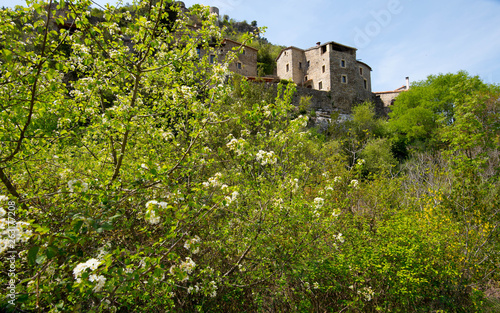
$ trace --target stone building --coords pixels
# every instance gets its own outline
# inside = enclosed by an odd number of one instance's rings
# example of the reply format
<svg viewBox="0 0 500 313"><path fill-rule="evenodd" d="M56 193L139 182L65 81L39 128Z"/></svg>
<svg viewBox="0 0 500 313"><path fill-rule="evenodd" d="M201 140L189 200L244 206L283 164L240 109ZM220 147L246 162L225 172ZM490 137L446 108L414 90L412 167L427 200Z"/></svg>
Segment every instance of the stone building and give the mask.
<svg viewBox="0 0 500 313"><path fill-rule="evenodd" d="M229 70L242 76L255 78L257 75L257 61L258 49L251 47L225 37L217 51L210 55L210 63L222 61L231 51L236 53L237 55L236 59L228 65ZM209 7L209 13L219 15L219 9L216 7ZM200 56L204 54L203 52L199 52ZM181 2L183 6L185 4Z"/></svg>
<svg viewBox="0 0 500 313"><path fill-rule="evenodd" d="M233 72L247 77L253 77L257 76L257 57L258 49L254 48L226 38L223 41L219 51L218 55L210 55L210 61L212 64L216 60L222 60L226 57L228 53L232 51L238 54L235 60L229 64L228 68Z"/></svg>
<svg viewBox="0 0 500 313"><path fill-rule="evenodd" d="M355 58L357 49L334 42L328 42L323 44L319 43L314 47L304 50L293 46L282 50L276 60L277 64L277 74L280 79L284 79L291 80L299 86L330 92L335 107L349 107L356 103L367 101L372 101L373 97L371 90L371 67Z"/></svg>
<svg viewBox="0 0 500 313"><path fill-rule="evenodd" d="M385 108L388 108L393 105L397 96L403 92L409 90L410 86L409 79L409 77L406 77L406 85L401 86L401 87L391 91L374 92L374 94L380 98L383 103Z"/></svg>

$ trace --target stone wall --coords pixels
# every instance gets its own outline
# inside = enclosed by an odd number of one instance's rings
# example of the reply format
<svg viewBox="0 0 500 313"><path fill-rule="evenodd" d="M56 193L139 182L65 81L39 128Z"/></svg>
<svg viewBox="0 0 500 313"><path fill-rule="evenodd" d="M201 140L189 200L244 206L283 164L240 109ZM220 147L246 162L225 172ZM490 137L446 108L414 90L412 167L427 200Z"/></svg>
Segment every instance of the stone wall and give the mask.
<svg viewBox="0 0 500 313"><path fill-rule="evenodd" d="M231 71L244 76L257 76L257 56L258 50L248 46L243 45L240 43L225 38L221 51L221 60L226 56L228 52L233 51L239 51L241 48L241 52L238 56L236 60L230 63L228 67Z"/></svg>
<svg viewBox="0 0 500 313"><path fill-rule="evenodd" d="M394 101L396 98L402 92L400 91L393 91L391 92L382 92L376 93L380 98L382 102L383 102L385 107L390 107L394 102Z"/></svg>
<svg viewBox="0 0 500 313"><path fill-rule="evenodd" d="M346 105L337 99L341 98L337 93L330 91L328 92L301 87L297 87L297 91L294 95L292 102L295 106L299 106L301 97L311 97L309 109L329 115L334 111L340 114L352 114L352 107L366 101L374 102L376 110L378 115L385 115L385 111L383 107L383 104L377 96L373 94L366 98L358 99L354 99L354 102L350 102Z"/></svg>

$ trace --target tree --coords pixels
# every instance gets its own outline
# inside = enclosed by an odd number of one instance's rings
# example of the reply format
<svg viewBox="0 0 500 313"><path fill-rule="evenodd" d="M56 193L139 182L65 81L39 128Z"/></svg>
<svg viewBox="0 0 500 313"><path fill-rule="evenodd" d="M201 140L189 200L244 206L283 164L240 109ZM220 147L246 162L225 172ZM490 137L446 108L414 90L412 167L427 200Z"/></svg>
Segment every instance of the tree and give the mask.
<svg viewBox="0 0 500 313"><path fill-rule="evenodd" d="M480 80L478 76L474 77L463 71L453 74L430 75L425 81L418 82L413 84L411 89L399 95L389 115L390 117L389 126L394 134L395 146L400 146L399 153L400 157L404 157L407 155L406 148L414 148L418 150L434 150L438 149L444 145L446 146L446 142L442 142L440 138L440 133L444 126L451 125L454 121L455 104L469 94L476 92L487 90L489 87ZM468 90L462 90L462 93L453 93L451 88L465 82L471 82Z"/></svg>

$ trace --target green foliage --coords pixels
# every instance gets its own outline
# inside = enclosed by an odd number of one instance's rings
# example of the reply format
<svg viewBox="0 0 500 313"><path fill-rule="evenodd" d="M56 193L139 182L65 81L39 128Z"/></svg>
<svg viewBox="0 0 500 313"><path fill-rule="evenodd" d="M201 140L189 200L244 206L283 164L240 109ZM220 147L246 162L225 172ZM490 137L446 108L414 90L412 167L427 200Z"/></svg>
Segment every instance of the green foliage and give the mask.
<svg viewBox="0 0 500 313"><path fill-rule="evenodd" d="M312 96L301 96L299 100L299 104L298 108L299 114L307 114L309 108L311 104L311 102Z"/></svg>
<svg viewBox="0 0 500 313"><path fill-rule="evenodd" d="M450 148L443 158L423 162L414 155L399 174L386 175L393 166L387 122L376 117L372 103L353 107L352 120L340 123L331 138L307 128L308 116L297 116L291 100L296 86L286 81L275 89L252 83L226 71L232 56L211 65L208 55L217 51L223 36L206 8L196 5L190 10L202 27L195 31L190 27L194 16L185 16L172 1L137 3L125 10L108 6L97 19L89 18L89 1L72 1L58 20L75 22L76 30L57 29L47 18L47 3L34 1L28 8L0 11L2 48L0 52L0 160L1 284L9 285L14 262L16 299L1 297L1 310L64 312L172 311L189 312L324 312L417 312L421 311L480 312L483 301L483 281L498 280L499 187L498 182L498 90L492 89L477 93L475 80L466 79L450 91L455 100L452 123L441 123L438 137ZM10 212L15 211L16 226L9 225ZM199 47L208 52L200 59L196 51ZM7 256L14 248L16 259L11 262Z"/></svg>
<svg viewBox="0 0 500 313"><path fill-rule="evenodd" d="M396 166L396 161L392 154L391 148L391 144L387 138L370 139L363 150L360 154L361 158L365 161L366 170L373 173L384 172L389 172L392 168Z"/></svg>
<svg viewBox="0 0 500 313"><path fill-rule="evenodd" d="M442 144L439 135L442 128L453 123L455 116L455 105L465 97L473 93L478 92L486 91L489 87L480 80L479 77L472 77L467 73L462 71L455 74L448 74L435 76L431 75L425 81L414 83L409 91L402 93L398 96L390 114L391 118L389 124L392 131L395 135L395 140L411 147L414 147L420 151L428 149L437 150ZM467 88L453 91L453 86L463 86L467 82Z"/></svg>

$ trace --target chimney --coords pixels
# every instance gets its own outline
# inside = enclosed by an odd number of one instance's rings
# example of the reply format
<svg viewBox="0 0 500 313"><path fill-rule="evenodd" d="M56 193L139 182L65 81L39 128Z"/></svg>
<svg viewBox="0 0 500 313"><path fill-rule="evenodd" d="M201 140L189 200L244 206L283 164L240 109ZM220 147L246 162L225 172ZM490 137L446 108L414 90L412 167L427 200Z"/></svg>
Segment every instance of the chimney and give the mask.
<svg viewBox="0 0 500 313"><path fill-rule="evenodd" d="M409 77L406 77L406 90L409 90L410 88L410 84Z"/></svg>
<svg viewBox="0 0 500 313"><path fill-rule="evenodd" d="M316 45L319 46L321 45L321 42L317 42Z"/></svg>

